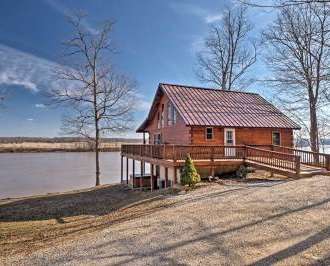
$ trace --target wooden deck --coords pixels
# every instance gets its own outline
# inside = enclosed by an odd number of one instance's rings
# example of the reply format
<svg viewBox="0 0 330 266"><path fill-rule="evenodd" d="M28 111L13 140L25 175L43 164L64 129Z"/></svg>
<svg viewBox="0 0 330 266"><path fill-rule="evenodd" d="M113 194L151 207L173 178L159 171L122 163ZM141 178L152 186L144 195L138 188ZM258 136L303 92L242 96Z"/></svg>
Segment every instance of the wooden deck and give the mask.
<svg viewBox="0 0 330 266"><path fill-rule="evenodd" d="M330 170L330 154L317 153L285 147L272 145L254 146L245 146L241 145L231 146L216 146L194 145L122 145L122 156L136 160L167 167L179 167L183 166L185 158L189 153L196 166L213 167L224 165L243 164L249 165L260 169L264 169L276 173L296 178L301 177L308 177L319 174L329 174Z"/></svg>

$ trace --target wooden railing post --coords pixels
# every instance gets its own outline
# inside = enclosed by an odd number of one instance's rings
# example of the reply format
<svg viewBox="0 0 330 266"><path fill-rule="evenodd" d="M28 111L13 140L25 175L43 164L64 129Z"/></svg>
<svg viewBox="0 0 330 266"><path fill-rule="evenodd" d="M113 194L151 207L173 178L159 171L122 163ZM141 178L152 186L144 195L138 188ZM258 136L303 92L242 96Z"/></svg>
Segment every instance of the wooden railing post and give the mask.
<svg viewBox="0 0 330 266"><path fill-rule="evenodd" d="M210 158L213 163L214 161L214 146L211 147L211 151Z"/></svg>
<svg viewBox="0 0 330 266"><path fill-rule="evenodd" d="M172 149L173 155L172 153L173 157L173 162L176 162L176 157L175 146L173 143Z"/></svg>
<svg viewBox="0 0 330 266"><path fill-rule="evenodd" d="M215 175L214 160L214 148L212 145L211 150L210 158L211 160L211 172L210 174L213 178Z"/></svg>
<svg viewBox="0 0 330 266"><path fill-rule="evenodd" d="M299 175L300 175L301 168L300 157L301 156L296 156L295 159L295 164L296 174Z"/></svg>
<svg viewBox="0 0 330 266"><path fill-rule="evenodd" d="M330 171L330 155L326 155L328 156L325 156L325 166L326 170Z"/></svg>
<svg viewBox="0 0 330 266"><path fill-rule="evenodd" d="M166 146L167 145L163 144L163 158L161 159L167 159L165 158L166 156Z"/></svg>

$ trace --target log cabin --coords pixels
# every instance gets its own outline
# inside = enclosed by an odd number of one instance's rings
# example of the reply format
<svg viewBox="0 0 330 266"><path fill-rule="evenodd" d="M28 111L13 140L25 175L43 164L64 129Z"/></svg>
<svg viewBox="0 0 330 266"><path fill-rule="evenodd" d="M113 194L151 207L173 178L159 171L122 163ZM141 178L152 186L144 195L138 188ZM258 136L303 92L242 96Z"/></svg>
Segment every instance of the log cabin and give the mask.
<svg viewBox="0 0 330 266"><path fill-rule="evenodd" d="M147 118L137 130L138 133L149 133L149 144L216 145L281 145L289 147L293 147L293 130L297 130L301 128L271 104L258 94L252 93L203 88L161 83L158 87Z"/></svg>
<svg viewBox="0 0 330 266"><path fill-rule="evenodd" d="M137 179L133 169L133 186L138 186L137 180L142 187L143 166L146 162L150 163L151 172L150 183L151 188L171 185L179 182L180 171L187 153L191 155L198 170L202 177L212 176L235 170L243 163L295 177L303 175L310 175L330 168L330 160L328 155L312 153L294 149L293 130L299 130L300 126L293 121L260 95L255 93L223 90L173 84L160 83L157 89L149 112L145 120L138 128L136 132L144 134L144 145L126 145L122 147L122 162L125 155L128 163L128 158L133 159L133 167L136 159L141 161L141 178ZM145 135L149 136L147 145ZM126 175L128 181L128 166Z"/></svg>

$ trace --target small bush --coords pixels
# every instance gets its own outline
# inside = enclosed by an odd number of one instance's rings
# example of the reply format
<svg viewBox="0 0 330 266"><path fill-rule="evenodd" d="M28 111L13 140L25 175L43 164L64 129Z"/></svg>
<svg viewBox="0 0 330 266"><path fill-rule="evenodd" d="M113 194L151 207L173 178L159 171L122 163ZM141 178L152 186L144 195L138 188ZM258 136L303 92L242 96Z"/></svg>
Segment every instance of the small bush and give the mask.
<svg viewBox="0 0 330 266"><path fill-rule="evenodd" d="M200 175L198 174L193 162L191 159L190 155L188 153L186 160L185 159L185 163L181 176L181 184L184 185L189 185L189 187L193 187L198 183L201 181Z"/></svg>
<svg viewBox="0 0 330 266"><path fill-rule="evenodd" d="M242 164L236 172L236 176L239 178L244 179L248 176L247 175L249 172L247 167L243 165Z"/></svg>

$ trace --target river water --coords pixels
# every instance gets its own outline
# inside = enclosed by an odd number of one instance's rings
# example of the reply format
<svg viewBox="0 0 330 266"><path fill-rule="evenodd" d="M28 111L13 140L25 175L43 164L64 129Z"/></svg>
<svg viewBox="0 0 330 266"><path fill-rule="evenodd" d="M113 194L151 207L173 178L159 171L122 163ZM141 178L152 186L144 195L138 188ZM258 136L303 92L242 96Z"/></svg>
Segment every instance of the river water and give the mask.
<svg viewBox="0 0 330 266"><path fill-rule="evenodd" d="M17 197L67 191L91 187L95 186L95 160L94 153L84 152L54 152L52 153L0 153L0 199L11 197ZM104 152L100 154L101 174L101 184L112 184L120 182L120 152ZM136 173L139 173L140 166L138 162L136 164ZM325 152L330 153L330 147L327 146ZM129 164L130 173L132 173L132 163ZM146 166L146 172L150 172L148 163ZM126 168L124 159L124 174Z"/></svg>
<svg viewBox="0 0 330 266"><path fill-rule="evenodd" d="M0 199L11 197L17 197L67 191L72 190L91 187L95 185L95 157L94 153L84 152L81 153L77 152L58 152L53 153L0 153ZM120 152L104 152L100 154L101 174L101 184L111 184L120 182ZM136 172L139 173L140 166L136 162ZM133 164L129 163L130 172Z"/></svg>

